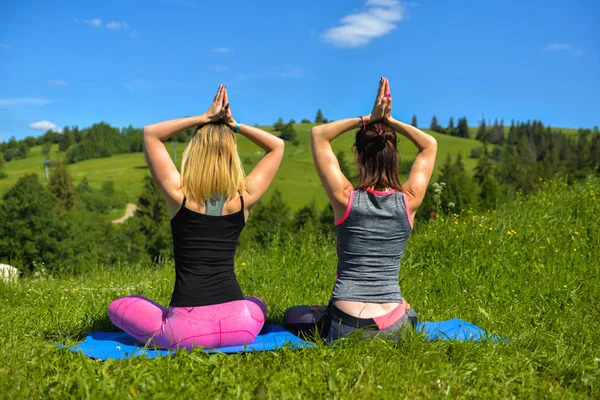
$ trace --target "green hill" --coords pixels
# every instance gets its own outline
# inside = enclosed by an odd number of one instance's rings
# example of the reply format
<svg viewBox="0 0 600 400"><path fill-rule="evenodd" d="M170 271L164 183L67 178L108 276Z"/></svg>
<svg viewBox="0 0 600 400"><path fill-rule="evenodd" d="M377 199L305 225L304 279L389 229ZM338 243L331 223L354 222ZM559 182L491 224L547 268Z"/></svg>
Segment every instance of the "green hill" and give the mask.
<svg viewBox="0 0 600 400"><path fill-rule="evenodd" d="M283 163L268 194L278 187L283 193L284 199L292 208L297 209L311 202L313 198L319 206L327 204L327 200L313 165L309 140L309 135L312 124L296 124L295 128L298 134L299 146L294 146L287 142ZM76 185L86 176L91 186L98 189L103 181L114 180L116 189L125 192L131 202L135 202L141 191L142 178L149 173L142 153L131 153L105 158L88 160L68 166ZM9 177L0 181L0 194L4 193L22 176L28 173L36 173L43 177L44 173L42 162L44 158L40 146L34 146L27 158L6 163L4 168ZM469 157L472 148L482 145L473 139L467 139L432 133L438 141L438 154L437 165L441 165L448 154L455 156L459 153L463 155L465 165L468 171L473 169L477 161ZM243 136L238 136L239 154L248 173L262 156L262 151ZM342 151L346 153L346 158L350 163L354 158L351 149L355 133L350 132L334 141L333 146L336 153ZM416 154L416 148L406 139L401 137L398 145L402 161L413 161ZM58 145L53 145L50 155L51 160L63 157L58 151ZM180 142L176 147L178 166L185 145ZM167 142L167 147L172 154L174 148Z"/></svg>

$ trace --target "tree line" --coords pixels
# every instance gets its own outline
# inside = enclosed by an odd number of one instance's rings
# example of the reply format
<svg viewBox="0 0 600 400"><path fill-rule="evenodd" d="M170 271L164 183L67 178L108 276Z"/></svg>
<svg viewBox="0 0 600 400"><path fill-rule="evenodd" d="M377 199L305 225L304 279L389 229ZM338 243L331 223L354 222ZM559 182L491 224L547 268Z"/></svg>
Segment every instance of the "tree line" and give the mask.
<svg viewBox="0 0 600 400"><path fill-rule="evenodd" d="M52 144L57 144L59 151L64 153L64 157L68 163L75 163L89 159L109 157L120 154L138 152L142 151L143 129L130 126L120 129L103 122L95 124L88 128L80 130L77 126L65 126L61 132L50 130L38 137L29 136L21 140L16 140L13 136L6 142L0 143L0 179L6 176L2 169L4 162L27 158L30 148L37 145L41 145L43 154L49 159ZM299 145L297 132L294 127L296 123L293 119L286 123L280 118L273 126L273 130L278 136L294 145ZM193 129L188 129L171 138L175 142L187 142L192 134ZM315 123L326 123L327 119L323 117L323 112L319 109L315 118ZM308 119L303 119L301 123L311 123Z"/></svg>

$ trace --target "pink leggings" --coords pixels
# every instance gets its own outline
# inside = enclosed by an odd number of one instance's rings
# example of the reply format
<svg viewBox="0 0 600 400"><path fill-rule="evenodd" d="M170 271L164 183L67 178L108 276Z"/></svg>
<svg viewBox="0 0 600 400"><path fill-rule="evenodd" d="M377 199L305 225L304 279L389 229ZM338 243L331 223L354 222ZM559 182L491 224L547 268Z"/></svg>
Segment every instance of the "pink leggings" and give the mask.
<svg viewBox="0 0 600 400"><path fill-rule="evenodd" d="M234 301L213 305L193 307L176 307L166 308L142 296L133 295L114 300L108 307L108 316L114 324L141 342L152 344L165 349L172 349L183 348L190 349L196 346L201 346L207 348L247 344L253 342L263 326L266 315L266 304L258 297L247 297L243 300Z"/></svg>

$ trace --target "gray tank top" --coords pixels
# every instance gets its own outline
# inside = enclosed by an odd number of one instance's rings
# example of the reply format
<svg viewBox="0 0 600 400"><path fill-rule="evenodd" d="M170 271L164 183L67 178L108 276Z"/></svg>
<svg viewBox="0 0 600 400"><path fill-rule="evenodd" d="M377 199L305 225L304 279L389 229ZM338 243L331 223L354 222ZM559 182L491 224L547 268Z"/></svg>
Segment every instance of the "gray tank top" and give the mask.
<svg viewBox="0 0 600 400"><path fill-rule="evenodd" d="M399 269L405 246L412 229L412 225L407 212L408 208L404 194L396 191L380 192L369 190L355 190L351 194L345 216L336 222L338 263L337 277L332 296L333 301L342 300L375 303L402 302L402 298L398 281Z"/></svg>

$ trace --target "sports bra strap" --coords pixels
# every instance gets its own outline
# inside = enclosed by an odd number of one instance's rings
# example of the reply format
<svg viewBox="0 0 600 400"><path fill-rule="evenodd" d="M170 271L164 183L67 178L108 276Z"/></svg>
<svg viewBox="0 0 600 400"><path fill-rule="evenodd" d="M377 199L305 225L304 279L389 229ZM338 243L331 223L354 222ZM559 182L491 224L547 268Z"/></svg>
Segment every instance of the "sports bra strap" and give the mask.
<svg viewBox="0 0 600 400"><path fill-rule="evenodd" d="M205 214L212 216L221 216L223 208L227 199L226 197L218 197L214 197L210 197L212 198L205 202Z"/></svg>
<svg viewBox="0 0 600 400"><path fill-rule="evenodd" d="M228 198L224 197L222 198L216 198L212 199L205 203L205 213L203 214L214 216L221 216L223 208ZM242 195L240 194L241 210L239 211L244 211L244 200ZM182 203L181 208L185 208L186 201L187 199L185 195L184 195Z"/></svg>

